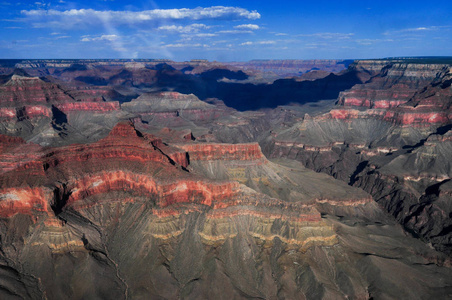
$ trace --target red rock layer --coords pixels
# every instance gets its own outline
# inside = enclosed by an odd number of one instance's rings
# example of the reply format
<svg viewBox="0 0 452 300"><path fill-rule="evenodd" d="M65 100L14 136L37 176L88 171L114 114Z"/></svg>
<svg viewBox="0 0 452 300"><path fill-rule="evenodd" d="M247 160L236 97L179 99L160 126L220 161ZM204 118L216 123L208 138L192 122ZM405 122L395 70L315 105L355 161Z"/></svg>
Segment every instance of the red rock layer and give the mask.
<svg viewBox="0 0 452 300"><path fill-rule="evenodd" d="M13 75L9 81L0 86L0 118L12 121L16 119L20 120L24 118L30 119L34 119L42 117L53 118L52 105L64 113L81 111L104 112L119 111L120 107L119 102L115 101L106 102L105 100L114 98L120 95L109 89L94 88L90 89L77 89L73 90L65 89L54 83L44 81L37 77L29 77Z"/></svg>
<svg viewBox="0 0 452 300"><path fill-rule="evenodd" d="M9 108L4 107L0 108L0 118L15 118L16 116L16 109L14 108Z"/></svg>
<svg viewBox="0 0 452 300"><path fill-rule="evenodd" d="M346 92L341 92L339 99L338 104L344 106L355 106L371 108L393 108L405 103L414 95L415 91L407 90L403 91L397 90L355 90L351 90Z"/></svg>
<svg viewBox="0 0 452 300"><path fill-rule="evenodd" d="M68 92L73 98L83 102L101 102L114 99L120 95L113 90L107 87L91 87L87 88L79 88Z"/></svg>
<svg viewBox="0 0 452 300"><path fill-rule="evenodd" d="M414 125L445 124L451 121L452 117L452 92L450 88L451 72L450 67L442 65L408 64L397 64L388 65L380 70L379 74L371 79L369 83L362 85L358 85L347 91L340 93L338 104L341 108L332 110L328 115L334 119L379 118L400 125Z"/></svg>
<svg viewBox="0 0 452 300"><path fill-rule="evenodd" d="M193 203L216 207L219 203L238 197L239 189L238 183L234 182L213 182L198 180L183 179L178 180L175 178L171 181L160 181L156 178L152 178L147 174L142 174L123 171L112 171L82 178L69 185L69 189L73 191L69 199L68 204L77 206L77 203L90 196L117 191L127 191L135 196L144 196L150 200L152 199L160 207L165 207L176 204L187 203Z"/></svg>
<svg viewBox="0 0 452 300"><path fill-rule="evenodd" d="M363 118L378 118L395 124L404 125L438 124L444 124L452 120L452 112L444 111L426 111L422 108L400 108L393 111L389 111L378 109L370 109L365 111L361 111L353 109L333 109L327 114L319 118L320 119L330 118L335 119L347 120Z"/></svg>
<svg viewBox="0 0 452 300"><path fill-rule="evenodd" d="M40 172L42 169L42 164L39 160L41 156L41 152L40 152L42 148L38 145L31 143L26 143L22 138L3 135L0 134L0 174L3 174L9 171L13 170L20 171L33 169L35 174Z"/></svg>
<svg viewBox="0 0 452 300"><path fill-rule="evenodd" d="M154 140L145 139L138 136L133 126L126 121L115 126L107 137L95 143L84 145L71 145L50 151L46 154L45 163L47 167L50 167L65 164L69 167L95 160L101 162L107 160L122 161L130 163L138 163L157 162L166 163L169 161L167 156L157 149L152 143Z"/></svg>
<svg viewBox="0 0 452 300"><path fill-rule="evenodd" d="M36 77L26 77L15 75L13 75L10 81L9 81L2 86L0 86L0 106L16 106L22 104L45 104L51 102L69 102L74 100L69 96L57 85L53 83L44 82L44 81Z"/></svg>
<svg viewBox="0 0 452 300"><path fill-rule="evenodd" d="M264 157L261 151L260 146L256 143L249 143L247 144L195 144L183 145L180 147L189 153L190 160L258 160Z"/></svg>
<svg viewBox="0 0 452 300"><path fill-rule="evenodd" d="M0 177L0 216L9 217L18 213L32 215L42 211L51 216L50 204L56 201L54 189L67 194L66 206L81 210L115 201L123 203L141 201L151 201L158 209L167 209L165 214L183 213L177 208L181 205L201 205L219 211L210 217L223 218L238 215L248 215L260 218L284 218L299 222L320 222L320 215L313 205L289 203L260 194L245 188L235 181L215 181L203 179L174 166L165 151L173 151L173 155L184 153L165 145L160 139L151 135L137 133L131 123L123 122L114 127L109 136L95 143L84 145L74 145L51 149L42 148L32 144L26 144L19 138L0 136L1 143L1 157L3 173ZM195 159L243 159L254 160L264 158L257 144L234 145L230 144L209 144L204 148L199 145L189 145ZM225 208L250 207L244 210L224 211Z"/></svg>
<svg viewBox="0 0 452 300"><path fill-rule="evenodd" d="M45 212L49 212L48 204L52 196L52 192L44 187L21 187L19 188L12 188L0 189L0 217L10 217L16 214L24 214L33 215L36 211Z"/></svg>
<svg viewBox="0 0 452 300"><path fill-rule="evenodd" d="M48 117L52 117L52 112L50 107L42 105L26 105L20 107L14 108L10 108L4 107L0 108L0 118L8 119L21 118L25 118Z"/></svg>
<svg viewBox="0 0 452 300"><path fill-rule="evenodd" d="M119 102L115 101L111 101L113 102L74 102L55 105L60 110L65 113L67 113L75 111L86 111L103 112L116 111L120 110Z"/></svg>
<svg viewBox="0 0 452 300"><path fill-rule="evenodd" d="M161 139L151 135L138 133L132 123L124 122L116 125L107 137L95 143L84 145L76 145L47 149L31 144L25 144L21 138L0 136L1 148L0 160L5 163L2 167L4 172L0 176L0 217L10 217L18 213L32 215L43 213L50 218L48 224L55 223L51 206L66 197L62 205L78 210L85 210L97 205L108 205L112 202L128 203L149 202L155 207L155 214L160 217L186 213L198 206L209 207L214 211L209 217L220 219L243 215L264 219L278 219L300 222L321 222L321 216L312 204L289 203L257 193L233 181L212 181L191 174L174 165L166 151L175 157L186 153L164 144ZM200 159L243 159L253 160L264 158L257 144L234 145L230 144L209 144L204 148L199 145L189 145L194 157ZM189 210L184 209L188 204Z"/></svg>
<svg viewBox="0 0 452 300"><path fill-rule="evenodd" d="M23 112L24 116L31 118L37 117L40 116L51 117L52 115L51 109L49 107L45 106L40 106L36 105L30 106L32 105L28 105L23 107Z"/></svg>
<svg viewBox="0 0 452 300"><path fill-rule="evenodd" d="M284 221L307 222L321 222L321 215L314 205L307 205L299 203L290 203L276 199L260 194L253 193L249 194L245 193L237 187L233 189L234 193L232 198L226 198L222 201L212 202L211 209L208 213L208 219L220 219L231 218L237 216L250 216L265 219L279 219ZM195 211L202 212L202 206L196 205L189 205L191 202L181 202L177 205L173 205L153 208L153 215L163 218L171 216L175 216ZM200 204L195 202L190 204ZM179 209L183 206L183 210Z"/></svg>

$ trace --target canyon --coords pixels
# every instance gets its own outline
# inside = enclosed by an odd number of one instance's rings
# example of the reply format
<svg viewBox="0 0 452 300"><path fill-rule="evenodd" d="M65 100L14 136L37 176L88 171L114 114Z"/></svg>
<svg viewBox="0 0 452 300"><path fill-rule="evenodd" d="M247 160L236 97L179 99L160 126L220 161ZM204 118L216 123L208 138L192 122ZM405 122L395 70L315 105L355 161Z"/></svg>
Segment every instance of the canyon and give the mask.
<svg viewBox="0 0 452 300"><path fill-rule="evenodd" d="M444 299L452 297L452 63L450 58L414 58L410 59L348 60L259 60L247 62L225 63L197 60L182 62L163 60L0 60L0 299L398 299Z"/></svg>

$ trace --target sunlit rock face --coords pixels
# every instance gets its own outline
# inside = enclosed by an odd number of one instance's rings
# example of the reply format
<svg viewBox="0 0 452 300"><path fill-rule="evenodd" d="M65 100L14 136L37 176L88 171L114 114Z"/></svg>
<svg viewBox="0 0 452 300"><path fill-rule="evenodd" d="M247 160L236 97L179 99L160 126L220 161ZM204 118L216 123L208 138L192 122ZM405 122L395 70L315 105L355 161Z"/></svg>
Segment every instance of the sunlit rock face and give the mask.
<svg viewBox="0 0 452 300"><path fill-rule="evenodd" d="M249 85L260 69L282 68L274 62L250 65L255 73L248 77L230 66L194 62L190 72L185 63L159 65L158 62L90 62L85 64L57 62L20 65L32 75L46 74L47 78L27 77L9 91L8 86L21 72L2 78L0 99L17 99L0 101L0 255L0 298L51 299L248 299L388 299L447 298L452 292L452 273L448 244L451 189L450 185L451 133L449 124L450 70L439 66L367 61L352 64L343 75L324 77L313 74L292 78L295 83L320 80L315 85L322 87L333 79L335 88L350 85L350 77L368 82L343 91L338 98L305 105L289 105L258 111L237 111L218 99L201 100L194 94L184 94L168 84L177 77L179 87L207 76L212 81L225 74L236 79L218 78L218 82L238 88L243 77ZM311 62L304 66L324 66L322 70L344 70L336 61ZM302 66L299 61L289 67Z"/></svg>
<svg viewBox="0 0 452 300"><path fill-rule="evenodd" d="M385 120L404 125L416 125L443 124L448 123L452 114L450 110L451 100L450 82L451 78L451 67L447 65L411 64L389 64L381 70L379 74L371 78L368 83L356 86L350 90L341 93L338 100L338 104L346 109L359 107L368 109L360 114L353 111L349 113L345 109L332 114L333 118L355 117L380 116Z"/></svg>

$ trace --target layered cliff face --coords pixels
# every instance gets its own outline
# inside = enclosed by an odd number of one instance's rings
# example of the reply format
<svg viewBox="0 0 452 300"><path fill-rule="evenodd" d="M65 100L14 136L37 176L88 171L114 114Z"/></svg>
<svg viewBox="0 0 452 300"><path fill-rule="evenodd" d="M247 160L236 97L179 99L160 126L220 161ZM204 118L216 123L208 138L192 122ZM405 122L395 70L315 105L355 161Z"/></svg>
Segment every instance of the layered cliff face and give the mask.
<svg viewBox="0 0 452 300"><path fill-rule="evenodd" d="M347 91L342 92L338 99L337 106L326 113L311 117L306 115L303 120L266 138L263 142L265 152L272 157L287 157L298 160L310 168L330 174L352 185L360 187L372 194L375 200L396 217L406 228L430 241L438 249L450 253L450 235L448 217L451 211L449 202L440 197L438 192L441 186L450 180L450 164L451 160L448 137L450 133L452 91L450 87L451 70L449 65L401 64L378 63L372 68L371 62L359 63L353 68L370 69L369 73L374 74L367 84L358 85Z"/></svg>
<svg viewBox="0 0 452 300"><path fill-rule="evenodd" d="M7 76L6 82L0 86L0 133L20 136L27 140L44 146L61 143L91 141L106 135L119 119L114 115L121 115L119 101L114 101L117 99L121 100L125 97L110 89L78 87L61 85L53 78L30 77L24 70L15 70L12 74ZM105 114L110 114L111 123L100 120L105 118ZM69 141L64 141L64 137L69 137Z"/></svg>
<svg viewBox="0 0 452 300"><path fill-rule="evenodd" d="M73 99L67 95L55 84L45 82L37 77L30 77L13 74L10 79L0 87L0 102L2 106L15 106L18 104L31 104L35 105L44 104L57 100L59 102L67 102Z"/></svg>
<svg viewBox="0 0 452 300"><path fill-rule="evenodd" d="M311 74L264 84L260 81L251 83L260 72L247 74L239 71L239 66L200 61L185 63L130 61L107 62L44 61L22 65L33 77L47 74L45 78L29 78L22 70L0 78L3 99L15 99L1 102L0 169L0 298L51 299L84 298L157 299L233 299L250 298L273 299L393 299L446 298L452 295L450 248L451 181L450 70L449 66L391 61L359 61L340 74L321 76ZM254 107L265 107L266 101L275 101L284 106L260 111L237 111L230 107L230 98L206 99L201 95L229 96L238 94L237 101L254 98ZM301 62L288 62L287 73L303 67L335 71L344 67L339 61ZM284 61L250 63L250 68L284 72ZM8 87L18 76L26 77L12 89ZM304 105L288 105L291 101Z"/></svg>
<svg viewBox="0 0 452 300"><path fill-rule="evenodd" d="M447 65L440 65L388 64L366 84L356 86L352 89L341 93L337 104L344 107L345 111L335 112L332 117L344 118L364 116L368 114L381 116L386 120L395 122L404 125L418 124L423 125L427 123L444 124L449 122L450 114L450 88L448 90L451 73L451 67ZM363 108L370 109L359 115L353 109Z"/></svg>
<svg viewBox="0 0 452 300"><path fill-rule="evenodd" d="M249 141L255 141L257 136L270 128L271 124L266 121L264 112L240 112L228 107L221 101L217 99L211 99L207 103L201 100L193 94L183 94L176 92L159 92L157 93L146 93L135 99L130 102L121 105L121 109L127 112L137 120L139 125L143 129L159 135L168 135L174 142L180 137L187 139L194 139L205 142L214 142L245 143ZM179 137L173 136L178 133Z"/></svg>
<svg viewBox="0 0 452 300"><path fill-rule="evenodd" d="M198 124L205 123L210 123L225 113L226 110L199 100L194 94L187 95L175 92L163 92L159 93L144 94L130 102L122 105L123 110L139 115L141 119L156 126L164 126L175 127L190 126L194 122Z"/></svg>
<svg viewBox="0 0 452 300"><path fill-rule="evenodd" d="M405 295L440 295L450 288L439 281L450 273L448 268L427 266L431 261L447 264L446 258L408 237L374 205L369 195L332 179L287 162L270 162L262 154L257 144L230 145L226 144L178 143L172 146L157 137L137 130L132 123L124 122L116 125L107 137L91 144L66 146L58 148L42 148L19 139L3 137L2 152L3 172L0 179L1 223L2 250L1 259L5 275L18 283L6 285L1 292L28 298L47 298L51 299L103 297L130 298L150 297L187 298L301 297L358 297ZM398 260L398 267L414 274L409 288L386 289L393 281L373 273L389 274L392 269L385 265L387 259L382 256ZM410 255L399 261L400 250L392 253L377 241L380 237L398 244ZM427 284L416 283L426 272L435 279ZM376 229L374 222L384 222L389 230ZM352 230L346 219L360 226ZM351 236L355 241L352 246L347 241ZM334 215L342 215L343 221L335 219Z"/></svg>
<svg viewBox="0 0 452 300"><path fill-rule="evenodd" d="M317 73L314 77L315 79L324 77L332 73L338 73L347 69L348 65L353 61L341 60L255 60L244 63L234 62L226 64L231 65L249 74L255 74L256 77L262 77L265 79L269 80L277 78L293 76L298 76L302 74L306 74L305 78L308 78L314 74ZM319 76L318 71L325 74L323 76ZM259 74L263 72L263 75Z"/></svg>

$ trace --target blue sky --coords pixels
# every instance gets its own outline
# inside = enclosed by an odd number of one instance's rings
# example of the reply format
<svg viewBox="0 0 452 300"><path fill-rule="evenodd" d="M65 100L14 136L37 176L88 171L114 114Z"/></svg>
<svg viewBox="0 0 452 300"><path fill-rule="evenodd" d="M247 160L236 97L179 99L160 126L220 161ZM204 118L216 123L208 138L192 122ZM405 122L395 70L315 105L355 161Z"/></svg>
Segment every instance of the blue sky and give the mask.
<svg viewBox="0 0 452 300"><path fill-rule="evenodd" d="M452 55L452 1L268 1L264 0L232 1L161 1L137 0L132 2L119 0L52 0L23 1L0 0L0 58L167 58L179 61L200 58L222 61L243 61L253 59L318 59L341 58L377 58L393 56L443 56Z"/></svg>

